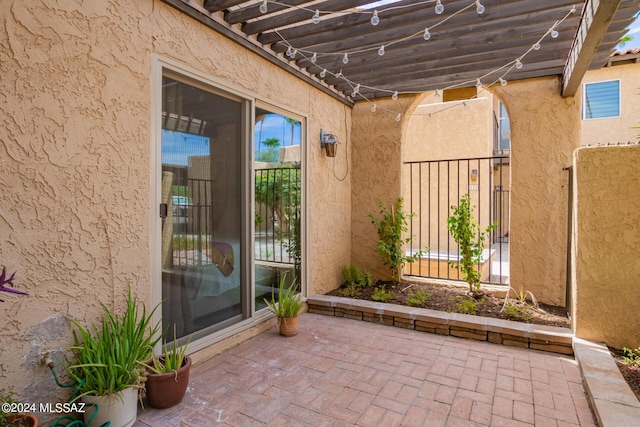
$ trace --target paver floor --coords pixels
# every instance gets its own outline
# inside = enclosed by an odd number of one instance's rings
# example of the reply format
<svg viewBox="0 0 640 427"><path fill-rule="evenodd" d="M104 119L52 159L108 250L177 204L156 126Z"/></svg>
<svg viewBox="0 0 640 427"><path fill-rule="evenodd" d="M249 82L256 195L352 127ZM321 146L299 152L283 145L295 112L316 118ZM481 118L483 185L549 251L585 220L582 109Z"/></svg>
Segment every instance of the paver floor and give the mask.
<svg viewBox="0 0 640 427"><path fill-rule="evenodd" d="M596 426L583 389L577 364L573 358L549 353L420 332L354 320L306 313L301 316L299 335L290 338L280 337L275 328L191 369L190 386L182 403L166 410L140 410L136 427L189 426L428 426L476 426L539 427Z"/></svg>

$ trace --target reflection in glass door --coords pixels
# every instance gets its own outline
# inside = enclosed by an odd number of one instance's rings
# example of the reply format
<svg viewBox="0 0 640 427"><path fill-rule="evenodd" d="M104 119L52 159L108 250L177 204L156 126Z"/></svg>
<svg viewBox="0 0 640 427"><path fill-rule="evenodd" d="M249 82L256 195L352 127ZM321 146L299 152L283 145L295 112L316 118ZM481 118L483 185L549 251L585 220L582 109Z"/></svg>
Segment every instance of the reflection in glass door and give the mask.
<svg viewBox="0 0 640 427"><path fill-rule="evenodd" d="M242 273L242 177L244 172L242 159L243 133L242 129L244 104L243 100L221 95L202 85L165 74L162 83L162 198L161 202L162 230L162 269L163 327L176 325L179 338L191 334L200 337L240 321L248 313L243 298L247 288L243 284L246 279ZM173 330L166 332L169 339L173 339Z"/></svg>
<svg viewBox="0 0 640 427"><path fill-rule="evenodd" d="M293 118L261 108L256 108L254 130L255 150L254 154L255 168L255 209L254 214L255 228L254 245L255 267L255 310L266 307L264 298L271 299L272 293L277 291L280 280L284 277L287 287L294 283L300 290L301 264L301 157L302 122Z"/></svg>

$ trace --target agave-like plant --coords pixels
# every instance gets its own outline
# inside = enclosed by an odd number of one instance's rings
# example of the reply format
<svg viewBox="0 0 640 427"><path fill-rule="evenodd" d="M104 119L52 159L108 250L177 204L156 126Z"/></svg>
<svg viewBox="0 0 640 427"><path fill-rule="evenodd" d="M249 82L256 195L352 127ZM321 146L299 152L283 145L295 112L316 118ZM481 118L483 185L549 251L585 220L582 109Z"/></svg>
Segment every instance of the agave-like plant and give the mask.
<svg viewBox="0 0 640 427"><path fill-rule="evenodd" d="M125 312L121 315L114 314L103 304L104 313L98 325L94 324L87 328L71 318L78 331L73 331L74 345L70 348L73 354L73 360L66 368L67 373L78 385L76 399L85 395L93 395L102 396L120 392L129 387L140 387L141 364L151 357L154 347L160 339L159 330L159 322L152 326L151 319L159 304L149 314L144 306L140 310L136 299L132 295L129 287Z"/></svg>

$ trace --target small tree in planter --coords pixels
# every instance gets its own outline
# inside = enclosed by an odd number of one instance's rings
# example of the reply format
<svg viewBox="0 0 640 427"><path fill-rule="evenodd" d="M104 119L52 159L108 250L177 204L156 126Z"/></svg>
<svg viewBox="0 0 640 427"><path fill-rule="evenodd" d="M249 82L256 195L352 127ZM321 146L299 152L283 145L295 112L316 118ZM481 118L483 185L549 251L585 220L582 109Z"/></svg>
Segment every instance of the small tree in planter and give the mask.
<svg viewBox="0 0 640 427"><path fill-rule="evenodd" d="M482 296L481 287L481 275L477 266L481 259L482 254L487 235L496 228L496 222L492 223L483 231L471 212L474 206L471 206L470 195L467 193L461 198L458 206L452 205L451 209L453 213L447 219L448 229L454 239L459 246L460 257L457 263L449 261L449 264L460 271L464 280L469 284L469 290L471 295L478 297Z"/></svg>
<svg viewBox="0 0 640 427"><path fill-rule="evenodd" d="M379 238L376 250L382 258L384 265L388 266L390 270L393 283L398 283L401 271L406 263L412 263L421 257L426 251L420 250L414 254L408 256L406 255L404 246L412 241L411 237L403 238L402 234L408 231L408 221L415 215L412 213L407 215L403 209L403 198L399 198L394 205L391 206L391 212L388 212L385 204L380 199L378 202L379 212L382 217L381 219L376 218L373 213L368 214L375 226L376 226Z"/></svg>

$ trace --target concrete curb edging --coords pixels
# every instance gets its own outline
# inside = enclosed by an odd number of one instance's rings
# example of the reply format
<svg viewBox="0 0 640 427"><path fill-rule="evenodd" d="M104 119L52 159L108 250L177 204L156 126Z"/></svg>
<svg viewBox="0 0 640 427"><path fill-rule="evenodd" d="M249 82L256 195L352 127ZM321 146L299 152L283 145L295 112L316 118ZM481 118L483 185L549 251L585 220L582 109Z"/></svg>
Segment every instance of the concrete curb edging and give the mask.
<svg viewBox="0 0 640 427"><path fill-rule="evenodd" d="M579 338L574 338L574 352L583 380L584 387L597 422L600 427L616 427L640 425L640 404L620 372L606 345L587 341Z"/></svg>

